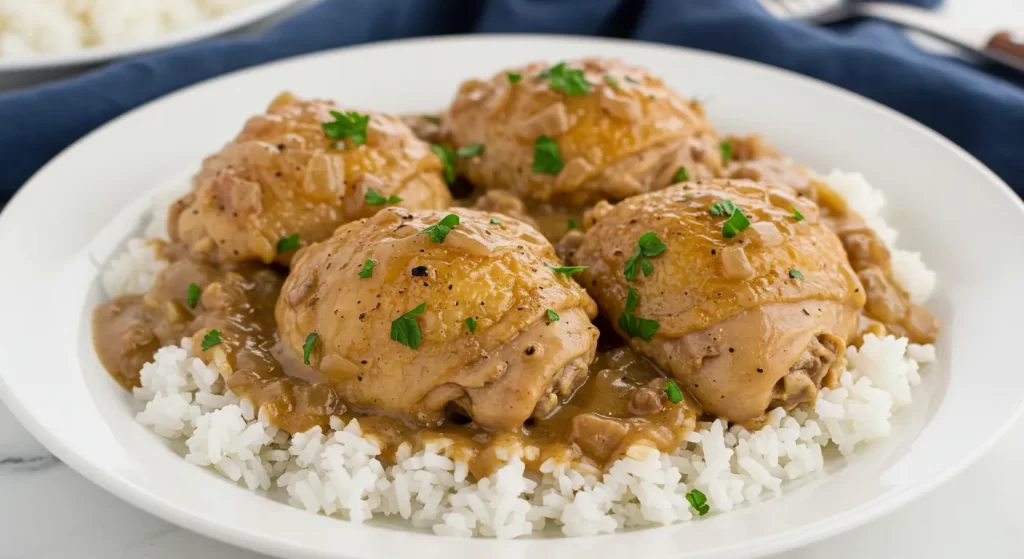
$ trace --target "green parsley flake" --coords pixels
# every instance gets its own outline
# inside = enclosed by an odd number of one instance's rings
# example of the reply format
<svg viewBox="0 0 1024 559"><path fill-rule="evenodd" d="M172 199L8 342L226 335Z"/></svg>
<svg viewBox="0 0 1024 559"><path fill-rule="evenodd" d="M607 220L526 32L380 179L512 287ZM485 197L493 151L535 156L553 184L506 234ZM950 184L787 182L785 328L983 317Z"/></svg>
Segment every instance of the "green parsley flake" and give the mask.
<svg viewBox="0 0 1024 559"><path fill-rule="evenodd" d="M214 329L209 331L204 337L201 343L201 346L204 351L206 351L213 347L222 343L221 333L217 330Z"/></svg>
<svg viewBox="0 0 1024 559"><path fill-rule="evenodd" d="M545 135L541 135L535 140L534 151L534 157L532 165L533 172L553 175L557 175L564 167L564 163L560 155L559 146L555 140Z"/></svg>
<svg viewBox="0 0 1024 559"><path fill-rule="evenodd" d="M439 125L441 122L440 118L436 115L422 115L421 118L426 121L432 124Z"/></svg>
<svg viewBox="0 0 1024 559"><path fill-rule="evenodd" d="M584 270L587 269L587 266L556 266L546 263L545 262L545 266L557 273L562 274L567 276L571 276Z"/></svg>
<svg viewBox="0 0 1024 559"><path fill-rule="evenodd" d="M625 79L628 82L635 84L640 84L641 82L630 76L626 76Z"/></svg>
<svg viewBox="0 0 1024 559"><path fill-rule="evenodd" d="M724 141L719 144L719 148L721 156L723 163L731 161L733 157L733 145L731 141Z"/></svg>
<svg viewBox="0 0 1024 559"><path fill-rule="evenodd" d="M510 84L514 85L522 79L522 75L520 73L512 72L507 72L506 76Z"/></svg>
<svg viewBox="0 0 1024 559"><path fill-rule="evenodd" d="M364 260L362 268L358 273L358 277L362 279L367 279L371 277L375 266L377 263L376 259L368 258Z"/></svg>
<svg viewBox="0 0 1024 559"><path fill-rule="evenodd" d="M617 79L613 76L606 74L603 78L605 82L612 86L613 88L618 89L619 87L619 83Z"/></svg>
<svg viewBox="0 0 1024 559"><path fill-rule="evenodd" d="M313 348L315 344L318 339L318 334L315 332L311 332L313 333L308 334L305 341L303 345L303 363L309 366L310 362L310 356Z"/></svg>
<svg viewBox="0 0 1024 559"><path fill-rule="evenodd" d="M427 233L431 241L437 243L443 243L445 239L452 229L460 223L460 217L454 214L448 214L436 224L428 227L420 231L420 234Z"/></svg>
<svg viewBox="0 0 1024 559"><path fill-rule="evenodd" d="M468 317L464 321L471 334L475 333L477 322L474 318Z"/></svg>
<svg viewBox="0 0 1024 559"><path fill-rule="evenodd" d="M282 254L292 251L298 248L300 243L300 234L295 234L290 236L282 237L277 244L277 253Z"/></svg>
<svg viewBox="0 0 1024 559"><path fill-rule="evenodd" d="M549 321L553 322L559 320L559 315L552 310L551 309L547 309L546 311L546 315Z"/></svg>
<svg viewBox="0 0 1024 559"><path fill-rule="evenodd" d="M680 167L675 174L673 179L675 183L690 181L689 177L686 167Z"/></svg>
<svg viewBox="0 0 1024 559"><path fill-rule="evenodd" d="M638 337L642 339L646 342L651 342L660 325L659 321L637 317L633 313L638 303L638 295L632 287L628 287L628 292L625 311L619 316L618 323L619 328L631 337Z"/></svg>
<svg viewBox="0 0 1024 559"><path fill-rule="evenodd" d="M710 208L710 214L715 217L725 217L730 216L737 208L731 200L725 199L725 200L713 203Z"/></svg>
<svg viewBox="0 0 1024 559"><path fill-rule="evenodd" d="M707 502L706 496L701 491L694 489L685 495L685 496L690 505L698 512L699 516L704 516L709 512L710 508Z"/></svg>
<svg viewBox="0 0 1024 559"><path fill-rule="evenodd" d="M397 195L393 195L389 197L385 197L376 190L372 188L369 188L366 193L365 198L367 205L378 205L393 204L401 202L403 199Z"/></svg>
<svg viewBox="0 0 1024 559"><path fill-rule="evenodd" d="M552 90L561 91L569 95L582 95L587 94L590 90L590 84L585 80L584 71L577 69L568 69L565 62L561 62L538 75L540 77L549 79L549 84Z"/></svg>
<svg viewBox="0 0 1024 559"><path fill-rule="evenodd" d="M190 309L195 309L198 303L201 294L201 290L199 286L195 283L189 283L187 290L187 304Z"/></svg>
<svg viewBox="0 0 1024 559"><path fill-rule="evenodd" d="M468 158L477 156L484 152L484 144L471 144L462 147L458 149L456 153L458 157L463 158Z"/></svg>
<svg viewBox="0 0 1024 559"><path fill-rule="evenodd" d="M792 211L793 218L797 221L803 221L805 218L803 214L798 210L794 207L791 207Z"/></svg>
<svg viewBox="0 0 1024 559"><path fill-rule="evenodd" d="M642 271L645 277L650 276L653 271L653 266L648 259L658 255L665 251L667 247L657 236L655 232L647 232L640 237L637 243L637 247L635 251L625 264L624 275L628 281L632 281L636 278L638 271Z"/></svg>
<svg viewBox="0 0 1024 559"><path fill-rule="evenodd" d="M794 269L790 269L788 273L791 278L803 280L804 278L803 273L798 270Z"/></svg>
<svg viewBox="0 0 1024 559"><path fill-rule="evenodd" d="M568 230L580 230L579 226L574 219L570 218L568 218Z"/></svg>
<svg viewBox="0 0 1024 559"><path fill-rule="evenodd" d="M431 150L438 156L442 163L444 168L443 172L446 183L450 184L454 183L456 177L455 162L455 155L447 146L436 144L431 145Z"/></svg>
<svg viewBox="0 0 1024 559"><path fill-rule="evenodd" d="M489 223L492 224L496 224L494 225L501 224L501 222L499 219L491 217Z"/></svg>
<svg viewBox="0 0 1024 559"><path fill-rule="evenodd" d="M677 383L672 379L666 379L664 390L669 400L673 404L677 404L681 403L683 399L683 395L681 390Z"/></svg>
<svg viewBox="0 0 1024 559"><path fill-rule="evenodd" d="M723 224L722 235L726 238L733 238L740 232L748 228L751 224L747 217L742 212L738 207L732 213L728 220Z"/></svg>
<svg viewBox="0 0 1024 559"><path fill-rule="evenodd" d="M330 111L330 114L335 118L335 122L322 122L322 127L326 135L330 138L338 140L342 140L348 138L356 145L361 145L366 143L367 139L367 126L370 118L369 115L362 115L356 112L348 112L343 114L336 111Z"/></svg>
<svg viewBox="0 0 1024 559"><path fill-rule="evenodd" d="M418 349L422 337L421 330L414 318L425 311L426 304L422 303L414 309L406 313L392 322L390 335L390 339L396 341L413 349Z"/></svg>

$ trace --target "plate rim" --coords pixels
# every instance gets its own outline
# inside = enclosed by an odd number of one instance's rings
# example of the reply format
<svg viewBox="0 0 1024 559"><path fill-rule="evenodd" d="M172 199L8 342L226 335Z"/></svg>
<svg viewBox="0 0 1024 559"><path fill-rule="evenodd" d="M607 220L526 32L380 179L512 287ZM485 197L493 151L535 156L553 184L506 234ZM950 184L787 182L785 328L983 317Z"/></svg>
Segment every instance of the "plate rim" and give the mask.
<svg viewBox="0 0 1024 559"><path fill-rule="evenodd" d="M964 161L990 183L1024 216L1024 204L1004 181L973 156L937 132L907 116L870 99L815 78L766 64L703 50L645 41L547 34L481 34L469 36L420 37L367 43L293 56L242 69L208 79L159 97L108 122L76 141L31 176L0 213L0 221L19 204L20 195L68 151L91 140L97 134L157 102L189 92L195 88L249 72L258 72L270 67L287 65L296 61L358 51L401 46L414 47L418 44L444 42L468 44L498 40L552 41L616 45L629 44L678 52L711 59L727 60L731 63L787 76L830 95L836 95L924 135ZM326 556L316 550L294 547L264 534L257 541L230 526L203 523L201 518L165 505L160 499L129 484L119 482L117 476L108 474L71 450L34 420L34 415L15 398L7 385L5 374L0 369L0 398L24 427L51 452L83 476L132 505L189 530L251 550L276 553L297 552L306 555ZM739 558L774 553L813 543L881 517L931 491L961 472L989 452L995 444L1024 414L1023 400L1002 425L989 431L970 451L951 461L948 467L870 506L866 504L849 509L840 516L822 519L802 526L800 538L784 533L758 539L759 550L741 549L750 545L742 542L714 549L716 553ZM615 535L603 535L584 539L607 538ZM515 540L516 544L531 540Z"/></svg>
<svg viewBox="0 0 1024 559"><path fill-rule="evenodd" d="M260 0L253 4L227 13L214 19L187 26L181 29L160 35L153 40L80 49L64 53L44 54L26 57L8 58L0 57L0 78L5 74L26 73L64 68L71 68L117 60L213 38L245 27L263 20L302 0Z"/></svg>

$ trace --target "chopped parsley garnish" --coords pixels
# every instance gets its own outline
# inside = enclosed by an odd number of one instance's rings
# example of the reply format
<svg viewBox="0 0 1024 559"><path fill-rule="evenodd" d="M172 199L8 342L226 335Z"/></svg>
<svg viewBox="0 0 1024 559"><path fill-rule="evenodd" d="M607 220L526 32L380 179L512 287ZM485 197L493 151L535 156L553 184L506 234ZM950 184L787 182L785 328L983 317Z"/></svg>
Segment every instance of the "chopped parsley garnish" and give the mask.
<svg viewBox="0 0 1024 559"><path fill-rule="evenodd" d="M189 308L192 309L196 308L198 302L201 294L201 290L199 286L195 283L189 283L187 290L187 303Z"/></svg>
<svg viewBox="0 0 1024 559"><path fill-rule="evenodd" d="M567 223L568 230L580 230L579 226L574 219L570 218L568 218L568 225Z"/></svg>
<svg viewBox="0 0 1024 559"><path fill-rule="evenodd" d="M472 317L468 317L464 321L467 327L471 334L474 333L477 325L477 321Z"/></svg>
<svg viewBox="0 0 1024 559"><path fill-rule="evenodd" d="M422 115L421 118L426 121L432 124L438 125L441 122L440 118L436 115Z"/></svg>
<svg viewBox="0 0 1024 559"><path fill-rule="evenodd" d="M709 512L710 507L707 503L707 498L702 492L694 488L692 491L688 492L685 496L690 505L698 512L699 516L704 516Z"/></svg>
<svg viewBox="0 0 1024 559"><path fill-rule="evenodd" d="M555 140L545 135L541 135L535 140L534 149L534 157L532 165L533 172L547 174L556 175L562 170L564 163L560 155L559 146Z"/></svg>
<svg viewBox="0 0 1024 559"><path fill-rule="evenodd" d="M633 313L638 303L638 295L632 287L628 287L628 292L625 311L619 316L618 325L625 333L631 337L639 337L646 342L651 342L660 325L658 321L635 316Z"/></svg>
<svg viewBox="0 0 1024 559"><path fill-rule="evenodd" d="M458 149L456 153L458 157L465 158L474 157L483 153L484 149L484 144L471 144L462 147Z"/></svg>
<svg viewBox="0 0 1024 559"><path fill-rule="evenodd" d="M413 349L418 349L421 341L421 330L414 318L425 311L426 304L422 303L414 309L406 313L392 322L390 335L390 339L396 341Z"/></svg>
<svg viewBox="0 0 1024 559"><path fill-rule="evenodd" d="M605 82L612 86L613 88L618 89L619 87L619 83L617 79L613 76L606 74L603 78Z"/></svg>
<svg viewBox="0 0 1024 559"><path fill-rule="evenodd" d="M680 167L675 174L673 179L675 183L684 182L689 181L689 176L686 167Z"/></svg>
<svg viewBox="0 0 1024 559"><path fill-rule="evenodd" d="M746 229L750 226L750 222L740 209L736 208L732 213L728 220L723 224L722 235L726 238L733 238L740 232Z"/></svg>
<svg viewBox="0 0 1024 559"><path fill-rule="evenodd" d="M650 276L653 271L653 266L648 259L658 255L665 251L667 247L657 236L655 232L647 232L642 235L637 242L637 247L634 253L627 261L625 265L624 275L628 281L632 281L636 278L638 271L642 270L645 277Z"/></svg>
<svg viewBox="0 0 1024 559"><path fill-rule="evenodd" d="M300 234L295 234L290 236L282 237L277 244L277 252L281 254L292 251L298 248L300 243Z"/></svg>
<svg viewBox="0 0 1024 559"><path fill-rule="evenodd" d="M725 217L730 216L737 208L730 200L726 199L722 201L713 203L710 208L710 214L715 217Z"/></svg>
<svg viewBox="0 0 1024 559"><path fill-rule="evenodd" d="M628 82L635 84L640 84L641 82L630 76L626 76L625 79Z"/></svg>
<svg viewBox="0 0 1024 559"><path fill-rule="evenodd" d="M798 210L794 207L791 207L793 216L796 221L803 221L805 218L803 214Z"/></svg>
<svg viewBox="0 0 1024 559"><path fill-rule="evenodd" d="M585 80L584 71L577 69L567 69L565 61L560 63L540 73L538 77L548 78L551 89L564 92L568 95L582 95L587 94L590 90L590 84Z"/></svg>
<svg viewBox="0 0 1024 559"><path fill-rule="evenodd" d="M217 330L214 329L209 331L204 337L201 343L201 346L204 351L208 350L213 347L222 343L221 333Z"/></svg>
<svg viewBox="0 0 1024 559"><path fill-rule="evenodd" d="M505 73L509 83L513 85L517 83L522 79L522 75L519 73L513 72Z"/></svg>
<svg viewBox="0 0 1024 559"><path fill-rule="evenodd" d="M368 258L364 260L362 268L358 273L358 277L365 279L372 277L373 269L377 263L376 259Z"/></svg>
<svg viewBox="0 0 1024 559"><path fill-rule="evenodd" d="M385 197L376 190L372 188L369 188L366 193L365 198L367 205L376 205L393 204L401 202L403 199L397 195L393 195L389 197Z"/></svg>
<svg viewBox="0 0 1024 559"><path fill-rule="evenodd" d="M460 223L460 217L454 214L448 214L436 224L428 227L420 231L420 234L425 233L429 235L431 241L437 243L443 243L445 239L452 229Z"/></svg>
<svg viewBox="0 0 1024 559"><path fill-rule="evenodd" d="M731 238L735 237L737 233L744 230L750 226L748 218L742 213L741 209L728 199L711 204L710 214L715 217L723 217L728 216L727 220L723 225L722 235L726 238Z"/></svg>
<svg viewBox="0 0 1024 559"><path fill-rule="evenodd" d="M330 138L338 140L342 140L348 138L352 140L353 144L360 145L365 144L367 140L367 126L370 118L369 115L362 115L356 112L348 112L343 114L337 111L330 111L330 114L335 118L335 122L323 122L322 127L326 135Z"/></svg>
<svg viewBox="0 0 1024 559"><path fill-rule="evenodd" d="M683 398L683 395L681 390L677 383L672 379L667 379L664 386L664 390L670 402L674 404L678 404L682 402Z"/></svg>
<svg viewBox="0 0 1024 559"><path fill-rule="evenodd" d="M803 273L798 270L794 269L790 269L788 273L791 278L798 279L804 279Z"/></svg>
<svg viewBox="0 0 1024 559"><path fill-rule="evenodd" d="M567 276L571 276L584 270L587 269L587 266L556 266L546 263L545 262L545 266L557 273L562 274Z"/></svg>
<svg viewBox="0 0 1024 559"><path fill-rule="evenodd" d="M456 177L455 164L455 155L450 149L445 146L437 144L431 145L431 150L438 156L442 163L444 168L443 173L446 183L450 184L454 183Z"/></svg>
<svg viewBox="0 0 1024 559"><path fill-rule="evenodd" d="M721 156L723 163L731 161L733 157L733 146L731 141L724 141L719 144L719 148Z"/></svg>
<svg viewBox="0 0 1024 559"><path fill-rule="evenodd" d="M501 222L499 219L491 217L489 223L492 224L500 224Z"/></svg>
<svg viewBox="0 0 1024 559"><path fill-rule="evenodd" d="M550 309L547 309L546 312L547 319L552 322L554 321L558 321L560 317L557 313Z"/></svg>
<svg viewBox="0 0 1024 559"><path fill-rule="evenodd" d="M305 341L303 345L303 363L309 366L310 362L310 357L313 347L318 339L318 334L315 332L311 332L313 333L308 334Z"/></svg>

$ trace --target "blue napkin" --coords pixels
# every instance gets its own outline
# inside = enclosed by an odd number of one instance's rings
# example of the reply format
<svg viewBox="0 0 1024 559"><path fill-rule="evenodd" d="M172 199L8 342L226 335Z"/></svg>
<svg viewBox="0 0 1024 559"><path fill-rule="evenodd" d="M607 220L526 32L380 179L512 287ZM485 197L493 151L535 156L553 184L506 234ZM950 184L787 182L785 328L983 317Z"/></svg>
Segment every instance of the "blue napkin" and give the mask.
<svg viewBox="0 0 1024 559"><path fill-rule="evenodd" d="M367 42L423 35L507 32L562 33L627 37L699 48L756 60L819 78L879 101L927 125L974 154L1022 194L1024 182L1024 82L994 75L956 60L926 54L913 46L897 28L871 21L824 29L796 21L777 21L753 0L326 0L258 37L211 40L116 63L70 80L0 96L0 205L10 197L36 170L78 138L124 112L178 88L239 68L311 51ZM932 5L941 0L914 0L917 5Z"/></svg>

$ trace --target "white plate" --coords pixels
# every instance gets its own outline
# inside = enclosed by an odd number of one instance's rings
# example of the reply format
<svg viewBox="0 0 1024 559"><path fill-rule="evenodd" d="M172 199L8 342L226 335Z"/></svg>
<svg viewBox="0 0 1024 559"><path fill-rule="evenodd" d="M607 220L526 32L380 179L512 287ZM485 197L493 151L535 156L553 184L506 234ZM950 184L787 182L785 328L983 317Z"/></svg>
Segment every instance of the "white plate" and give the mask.
<svg viewBox="0 0 1024 559"><path fill-rule="evenodd" d="M0 90L26 86L65 76L83 67L217 36L241 30L269 17L300 0L258 0L250 5L228 13L218 18L188 26L176 31L160 35L148 41L91 48L65 53L13 58L0 57Z"/></svg>
<svg viewBox="0 0 1024 559"><path fill-rule="evenodd" d="M18 418L55 454L85 476L137 506L195 531L264 552L307 557L476 559L483 556L612 559L627 557L752 557L808 543L875 518L936 486L981 456L1022 409L1024 377L1019 370L1024 262L1005 251L1024 237L1024 207L1004 183L954 145L912 121L849 93L778 70L716 55L663 46L595 39L498 36L405 41L310 55L240 72L188 88L121 117L75 144L39 172L0 215L0 290L5 300L0 328L0 395ZM437 110L448 102L461 79L489 75L503 67L535 59L569 59L589 55L617 56L649 67L680 92L706 100L711 119L723 131L760 131L787 154L815 168L861 170L889 196L891 221L902 231L901 245L921 252L939 274L940 288L931 305L945 328L938 345L940 364L930 367L911 407L898 412L891 437L865 446L851 458L830 462L826 473L790 489L783 497L683 525L585 539L454 540L386 525L357 525L308 513L255 495L179 458L157 437L133 421L129 397L110 380L97 361L90 342L89 313L100 298L96 269L138 225L151 187L198 166L203 156L218 148L284 86L301 95L333 97L345 105L388 111Z"/></svg>

